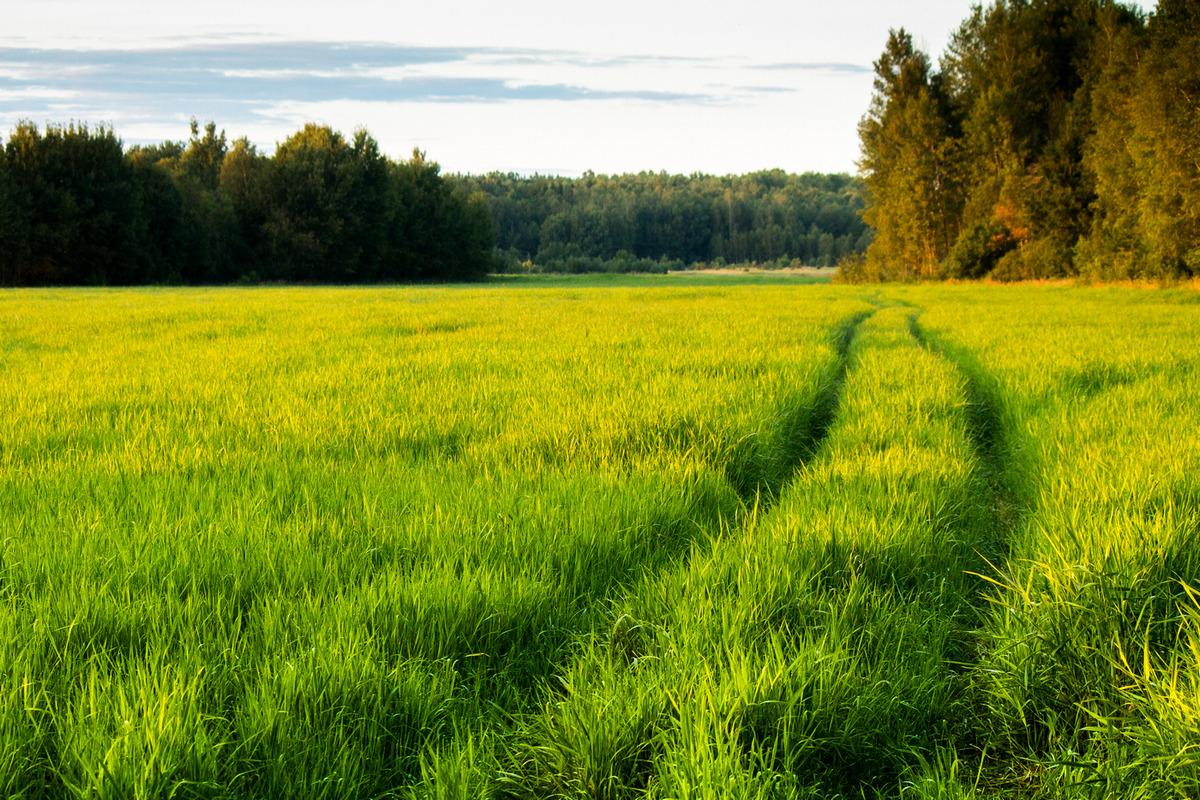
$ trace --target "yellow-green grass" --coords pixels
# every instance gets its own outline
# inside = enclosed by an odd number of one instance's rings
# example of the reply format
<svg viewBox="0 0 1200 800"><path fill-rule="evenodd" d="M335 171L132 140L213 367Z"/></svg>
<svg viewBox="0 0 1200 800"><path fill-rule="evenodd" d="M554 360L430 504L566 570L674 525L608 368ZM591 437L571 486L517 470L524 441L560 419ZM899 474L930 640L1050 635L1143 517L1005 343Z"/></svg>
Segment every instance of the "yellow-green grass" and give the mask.
<svg viewBox="0 0 1200 800"><path fill-rule="evenodd" d="M679 561L739 520L754 497L772 495L811 439L839 365L833 331L867 305L850 297L749 287L735 290L285 289L16 292L0 299L2 564L0 790L32 796L373 796L401 790L419 777L422 755L460 729L506 729L538 696L584 636L611 623L611 604L636 582Z"/></svg>
<svg viewBox="0 0 1200 800"><path fill-rule="evenodd" d="M909 309L885 308L864 322L852 345L839 412L817 457L798 469L777 504L681 567L655 576L625 598L613 628L599 633L562 679L562 689L527 728L512 760L513 782L528 796L561 796L687 798L857 796L915 785L925 778L921 755L951 747L970 732L961 724L967 693L963 673L967 633L976 624L970 601L975 583L964 574L993 545L976 452L968 432L962 378L949 362L922 350L909 331Z"/></svg>
<svg viewBox="0 0 1200 800"><path fill-rule="evenodd" d="M0 794L31 797L1030 797L1190 797L1198 794L1200 449L1200 306L1194 293L1054 287L854 287L566 281L467 288L300 288L18 291L0 297Z"/></svg>
<svg viewBox="0 0 1200 800"><path fill-rule="evenodd" d="M982 762L997 784L1044 796L1131 797L1195 797L1200 790L1200 634L1197 597L1200 581L1200 310L1195 293L1108 289L959 287L911 289L896 294L925 309L920 319L934 341L973 374L979 394L993 405L1000 487L1010 496L1008 557L988 571L992 611L983 632L977 678L980 695L979 716L992 752Z"/></svg>

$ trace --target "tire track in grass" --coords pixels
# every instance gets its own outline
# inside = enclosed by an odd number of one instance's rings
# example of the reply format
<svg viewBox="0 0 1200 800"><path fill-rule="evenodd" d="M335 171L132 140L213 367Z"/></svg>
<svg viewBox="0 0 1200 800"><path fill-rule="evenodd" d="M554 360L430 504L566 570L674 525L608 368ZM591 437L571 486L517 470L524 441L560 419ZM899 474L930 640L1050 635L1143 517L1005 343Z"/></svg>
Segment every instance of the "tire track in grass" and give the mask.
<svg viewBox="0 0 1200 800"><path fill-rule="evenodd" d="M994 380L971 352L951 345L920 326L921 309L916 309L909 318L909 331L918 344L927 351L945 360L955 368L965 381L967 430L974 448L975 456L983 468L982 473L991 494L989 504L993 519L994 540L988 550L980 554L993 564L1001 564L1008 557L1013 530L1018 526L1025 511L1019 504L1016 491L1007 478L1017 457L1017 445L1004 423L1001 401Z"/></svg>
<svg viewBox="0 0 1200 800"><path fill-rule="evenodd" d="M532 722L520 747L511 752L513 783L506 786L515 796L644 797L782 797L889 795L904 781L915 787L951 763L972 734L968 709L970 635L977 625L971 572L983 569L975 553L988 550L988 505L980 501L981 467L969 425L964 379L953 366L921 348L910 332L907 309L887 308L860 331L869 314L843 324L829 418L811 441L815 457L803 460L772 497L758 492L757 513L675 570L648 580L615 603L612 631L588 645L562 676L563 689Z"/></svg>
<svg viewBox="0 0 1200 800"><path fill-rule="evenodd" d="M1014 539L1029 510L1023 506L1011 481L1015 471L1028 477L1031 467L1021 459L1020 444L1005 422L1002 402L996 381L972 352L926 330L920 323L921 309L915 309L909 318L909 333L922 348L952 365L963 378L967 401L966 412L967 428L988 496L984 499L990 513L990 536L980 553L987 565L973 591L972 603L979 617L963 666L967 674L977 674L983 667L989 645L986 629L989 599L983 594L996 586L992 581L1005 579ZM958 747L958 752L949 759L934 765L926 775L929 790L937 792L966 792L966 787L954 775L975 775L975 785L971 795L978 790L980 781L994 789L1012 788L1011 765L988 758L990 720L985 699L977 695L979 686L973 679L969 704L972 731Z"/></svg>
<svg viewBox="0 0 1200 800"><path fill-rule="evenodd" d="M951 368L919 349L908 328L909 310L884 302L860 336L847 342L847 388L820 455L799 474L776 511L698 582L721 588L705 592L714 612L724 633L709 635L705 650L724 654L728 662L692 681L701 688L680 690L690 708L663 773L667 782L701 789L698 796L721 796L710 780L714 769L746 784L750 796L773 796L767 775L783 796L847 796L894 791L901 779L919 782L925 763L938 763L962 734L963 640L973 621L965 590L982 519L973 494L979 476L966 426L961 381ZM742 742L741 749L720 745L722 737ZM692 766L709 760L708 771Z"/></svg>
<svg viewBox="0 0 1200 800"><path fill-rule="evenodd" d="M987 354L997 379L994 384L1010 439L1003 474L1017 493L1019 524L1012 528L1011 556L997 563L977 670L979 709L990 750L982 775L988 789L1017 796L1197 797L1196 653L1196 551L1195 438L1179 435L1195 405L1188 372L1170 376L1171 369L1194 362L1195 322L1174 310L1142 309L1142 295L1076 291L1047 303L1028 288L1018 297L997 297L979 314L930 303L957 357L964 353L960 341ZM978 368L967 349L965 369Z"/></svg>
<svg viewBox="0 0 1200 800"><path fill-rule="evenodd" d="M817 455L837 414L848 368L851 346L863 322L874 314L873 310L859 311L839 321L832 329L830 339L835 355L830 372L822 381L810 403L797 402L778 409L766 441L762 438L744 439L735 446L724 469L726 479L747 505L754 506L759 514L769 511L792 481L801 466Z"/></svg>
<svg viewBox="0 0 1200 800"><path fill-rule="evenodd" d="M633 652L640 633L627 617L614 610L630 603L631 597L697 558L706 558L713 544L731 536L739 536L778 499L800 466L818 453L837 412L852 343L860 324L874 312L868 309L851 315L832 325L827 336L832 352L814 389L805 385L764 424L763 435L747 437L728 449L715 448L705 460L712 470L713 485L707 487L708 507L695 507L685 521L691 532L681 530L664 551L642 559L638 574L612 577L617 571L600 568L602 560L595 551L586 557L592 569L574 571L586 586L584 609L580 607L579 587L566 586L554 603L560 614L573 607L579 613L572 630L563 629L560 655L570 651L570 659L544 664L550 674L543 679L550 706L562 707L562 699L586 688L570 684L580 665L598 653ZM544 727L535 733L526 732L518 743L509 742L509 726L522 724L523 713L507 710L490 724L444 748L433 747L426 753L421 785L413 788L414 793L438 794L437 784L450 775L482 792L478 771L473 766L475 742L488 739L508 756L501 791L541 796L553 784L566 793L579 790L578 781L563 764L551 769L542 764L534 777L529 762L557 755L568 764L592 740L621 738L637 727L613 730L629 723L617 713L608 713L605 719L573 719L573 731ZM652 735L643 741L618 743L601 752L600 758L624 765L595 780L606 781L617 792L615 773L621 773L621 780L635 782L644 765L621 750L654 740ZM731 518L719 509L718 492L733 489L742 506ZM516 627L533 633L550 612L533 616ZM605 796L609 790L593 786L592 796ZM530 686L518 690L530 697Z"/></svg>
<svg viewBox="0 0 1200 800"><path fill-rule="evenodd" d="M593 635L561 673L544 715L533 719L517 744L506 745L508 764L501 781L502 791L519 797L552 796L622 797L644 791L653 771L651 755L661 734L654 729L664 709L662 695L654 696L654 685L631 681L621 666L635 661L648 644L649 629L639 624L623 609L639 605L638 595L671 582L671 576L688 570L691 562L712 558L712 549L725 540L745 538L778 501L801 469L818 455L837 415L850 361L851 347L862 323L875 312L867 309L843 318L831 328L828 339L834 354L815 391L779 409L768 424L766 435L745 438L732 451L723 469L726 482L735 490L745 507L731 529L727 520L715 517L700 521L707 530L670 564L643 574L635 585L623 586L612 602L611 627ZM593 706L595 682L618 688L620 695ZM594 668L618 670L597 677Z"/></svg>
<svg viewBox="0 0 1200 800"><path fill-rule="evenodd" d="M993 551L990 505L979 490L988 485L972 413L972 387L956 368L923 347L914 327L915 310L880 298L880 311L854 350L845 417L839 419L828 450L788 502L789 519L775 525L789 531L814 566L808 568L812 592L791 614L795 630L823 628L818 652L836 652L845 662L835 677L822 678L855 698L851 704L830 689L819 705L829 704L806 721L812 737L792 763L827 773L821 791L828 794L882 791L887 777L916 786L935 765L952 756L971 730L962 723L968 692L972 632L978 625L974 599L975 580L965 573L984 567L978 555ZM828 621L799 609L806 605L823 608ZM824 553L814 546L825 537Z"/></svg>
<svg viewBox="0 0 1200 800"><path fill-rule="evenodd" d="M955 371L920 349L910 336L906 310L883 304L861 335L847 341L847 386L818 458L805 466L771 515L697 568L673 605L688 609L666 625L661 649L683 662L671 679L679 717L668 724L670 744L659 763L664 796L835 797L894 792L902 780L917 786L930 764L942 763L963 736L963 641L974 623L964 570L979 568L972 556L984 527L975 489L980 477L966 425L962 383ZM659 615L671 619L670 604L662 602Z"/></svg>

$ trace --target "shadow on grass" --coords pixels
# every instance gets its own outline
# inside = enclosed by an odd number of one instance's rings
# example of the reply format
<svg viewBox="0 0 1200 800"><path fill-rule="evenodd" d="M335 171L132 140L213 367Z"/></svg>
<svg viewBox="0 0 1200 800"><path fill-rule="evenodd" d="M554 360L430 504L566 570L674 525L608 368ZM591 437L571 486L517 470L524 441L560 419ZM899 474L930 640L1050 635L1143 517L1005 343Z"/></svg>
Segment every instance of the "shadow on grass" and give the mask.
<svg viewBox="0 0 1200 800"><path fill-rule="evenodd" d="M775 504L796 473L797 468L816 455L826 438L836 416L848 366L850 349L860 326L873 312L864 310L837 323L830 336L837 356L809 403L799 400L780 408L762 436L744 439L736 444L724 468L727 480L747 505L756 502L761 510L766 510Z"/></svg>

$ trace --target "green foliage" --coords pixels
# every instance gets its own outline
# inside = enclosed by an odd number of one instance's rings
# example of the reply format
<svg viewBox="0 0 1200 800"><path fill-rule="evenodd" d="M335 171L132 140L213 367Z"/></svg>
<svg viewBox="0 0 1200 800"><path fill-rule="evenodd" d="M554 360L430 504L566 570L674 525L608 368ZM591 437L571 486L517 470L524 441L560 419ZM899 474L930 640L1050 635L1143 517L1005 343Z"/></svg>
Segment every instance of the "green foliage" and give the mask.
<svg viewBox="0 0 1200 800"><path fill-rule="evenodd" d="M397 211L389 241L389 257L409 279L426 280L438 275L454 280L469 280L483 277L492 265L493 224L485 199L477 190L464 197L465 189L456 191L452 183L441 177L439 164L426 160L424 153L414 150L411 160L391 165L390 178Z"/></svg>
<svg viewBox="0 0 1200 800"><path fill-rule="evenodd" d="M1010 276L1047 277L1075 272L1070 250L1090 224L1090 205L1094 196L1094 177L1081 166L1083 148L1092 131L1091 94L1099 41L1132 23L1132 16L1119 5L1086 0L1047 0L1028 4L1000 2L976 10L957 32L945 64L950 90L962 119L965 177L972 189L966 200L966 221L989 221L1004 228L1024 252L1008 259L1004 272Z"/></svg>
<svg viewBox="0 0 1200 800"><path fill-rule="evenodd" d="M30 122L22 122L14 129L5 146L6 202L14 212L7 226L10 245L0 257L0 281L7 284L95 284L107 282L122 271L122 262L135 243L133 172L123 157L121 145L109 128L90 129L85 125L51 126L43 133Z"/></svg>
<svg viewBox="0 0 1200 800"><path fill-rule="evenodd" d="M274 162L258 152L256 147L243 137L234 141L222 160L218 183L219 193L230 201L238 226L237 236L234 241L237 248L235 259L240 279L252 273L257 276L259 268L271 259L267 230L272 208L270 197Z"/></svg>
<svg viewBox="0 0 1200 800"><path fill-rule="evenodd" d="M776 169L740 176L674 175L647 173L606 176L589 173L578 179L493 173L481 176L454 176L452 181L485 197L496 225L498 252L512 271L528 260L534 270L563 272L656 271L653 265L665 262L686 265L718 261L767 263L797 259L806 265L833 265L839 258L866 248L866 229L856 214L862 208L862 184L846 175L792 175Z"/></svg>
<svg viewBox="0 0 1200 800"><path fill-rule="evenodd" d="M16 196L16 187L10 173L7 161L7 153L0 139L0 253L15 253L20 239L20 233L26 224L24 217L25 209ZM5 264L0 263L0 275L6 270Z"/></svg>
<svg viewBox="0 0 1200 800"><path fill-rule="evenodd" d="M1014 244L1007 231L990 219L978 221L964 229L955 242L942 268L944 277L973 279L983 277L992 272L1003 257L1012 250Z"/></svg>
<svg viewBox="0 0 1200 800"><path fill-rule="evenodd" d="M1114 50L1111 62L1119 66L1106 71L1103 85L1106 97L1116 99L1113 110L1101 114L1096 146L1090 154L1101 180L1096 213L1102 220L1083 247L1091 257L1089 271L1102 277L1134 277L1173 278L1200 275L1200 169L1194 155L1200 144L1200 112L1193 101L1200 89L1200 56L1200 28L1193 8L1188 3L1165 3L1153 14L1144 32L1123 39Z"/></svg>
<svg viewBox="0 0 1200 800"><path fill-rule="evenodd" d="M957 32L937 74L903 31L893 32L878 63L874 102L859 128L864 157L860 163L869 192L864 218L877 231L865 264L849 264L848 280L894 280L915 277L991 277L1004 281L1086 274L1101 278L1179 279L1193 275L1200 260L1200 175L1193 155L1200 143L1196 138L1200 40L1191 3L1166 3L1146 20L1134 7L1097 0L998 1L976 7Z"/></svg>
<svg viewBox="0 0 1200 800"><path fill-rule="evenodd" d="M897 280L934 276L958 234L961 201L956 184L961 178L956 169L957 145L951 136L952 130L940 77L930 74L928 57L913 47L911 36L902 29L891 32L886 49L875 65L875 91L870 110L858 128L863 151L860 164L867 190L868 201L862 219L876 231L867 252L863 275L879 280Z"/></svg>
<svg viewBox="0 0 1200 800"><path fill-rule="evenodd" d="M0 241L11 242L0 257L0 281L14 286L30 283L229 283L245 280L351 283L383 281L478 280L490 272L663 272L699 264L829 265L866 247L871 237L857 215L862 206L862 184L846 175L787 175L778 169L744 176L588 175L578 180L493 174L479 177L442 175L439 166L418 151L406 162L383 158L373 137L361 129L349 140L326 126L310 124L280 144L269 158L243 138L230 142L212 121L202 127L192 119L189 140L131 147L107 178L99 161L83 170L71 167L71 183L53 182L54 158L17 157L38 150L22 142L47 140L42 151L62 138L55 127L44 137L24 122L7 146L0 195L5 211ZM93 249L90 266L72 262L74 227L101 226L106 245ZM101 130L94 139L111 138L109 159L121 150L111 131ZM89 139L86 128L69 128L70 137ZM98 149L83 160L105 158ZM69 202L44 195L70 194Z"/></svg>
<svg viewBox="0 0 1200 800"><path fill-rule="evenodd" d="M264 273L270 277L293 281L312 281L328 267L333 275L351 277L358 260L360 244L347 228L353 226L350 213L360 181L358 160L342 136L327 127L309 123L300 131L278 145L273 161L268 201L272 213L264 228L270 245L270 254ZM378 207L382 198L372 197Z"/></svg>
<svg viewBox="0 0 1200 800"><path fill-rule="evenodd" d="M51 126L43 136L31 123L21 123L7 143L0 173L0 282L12 285L59 283L227 283L245 279L344 283L374 281L475 280L492 267L493 225L482 197L465 197L439 175L437 165L422 159L397 165L380 155L377 143L361 129L350 142L327 127L309 125L280 145L274 157L266 159L244 138L230 144L211 121L202 130L193 119L189 141L122 149L110 130Z"/></svg>
<svg viewBox="0 0 1200 800"><path fill-rule="evenodd" d="M136 235L136 247L118 266L124 268L113 279L113 283L130 284L146 282L157 283L180 283L183 279L186 227L183 198L171 171L147 152L134 149L127 158L132 168L137 210L134 216Z"/></svg>

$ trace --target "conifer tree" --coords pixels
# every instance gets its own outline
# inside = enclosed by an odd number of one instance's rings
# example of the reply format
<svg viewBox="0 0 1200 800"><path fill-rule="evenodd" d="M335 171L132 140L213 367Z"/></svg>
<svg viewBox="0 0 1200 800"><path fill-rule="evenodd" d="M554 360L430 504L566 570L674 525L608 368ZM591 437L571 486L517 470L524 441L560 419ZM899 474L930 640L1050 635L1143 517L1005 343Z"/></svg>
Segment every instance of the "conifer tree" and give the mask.
<svg viewBox="0 0 1200 800"><path fill-rule="evenodd" d="M1133 126L1131 146L1139 187L1139 214L1146 255L1146 271L1152 275L1200 275L1200 10L1190 0L1163 0L1148 23L1149 46L1140 65L1136 93L1132 104Z"/></svg>
<svg viewBox="0 0 1200 800"><path fill-rule="evenodd" d="M961 206L956 145L940 76L931 73L928 56L913 47L911 36L902 29L891 32L884 54L875 63L875 89L870 110L858 128L863 152L859 164L868 193L868 204L862 217L877 232L866 253L865 274L875 279L934 278L959 232Z"/></svg>

